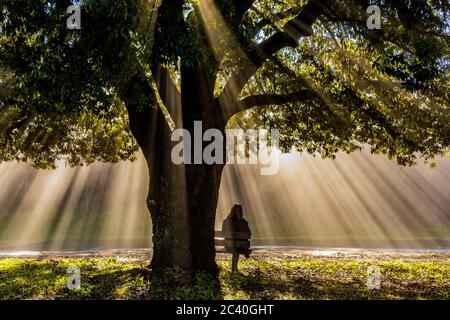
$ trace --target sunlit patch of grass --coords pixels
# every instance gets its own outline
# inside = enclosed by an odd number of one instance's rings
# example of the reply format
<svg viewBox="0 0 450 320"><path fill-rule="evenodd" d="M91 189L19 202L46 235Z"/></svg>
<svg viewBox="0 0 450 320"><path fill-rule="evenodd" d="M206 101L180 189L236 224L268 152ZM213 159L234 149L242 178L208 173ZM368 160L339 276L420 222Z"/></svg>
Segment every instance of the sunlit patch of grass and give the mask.
<svg viewBox="0 0 450 320"><path fill-rule="evenodd" d="M241 275L230 275L227 262L220 265L224 271L221 275L222 284L225 298L230 299L236 298L253 299L450 299L450 262L441 262L365 261L326 261L300 260L288 261L273 259L262 261L251 259L242 262L240 267ZM381 271L381 290L375 290L367 288L367 268L373 265L378 266Z"/></svg>
<svg viewBox="0 0 450 320"><path fill-rule="evenodd" d="M411 262L399 261L374 261L332 260L264 258L259 257L240 261L240 274L231 274L228 260L219 259L221 291L217 291L217 284L206 274L198 274L193 285L184 282L181 271L167 270L156 275L150 272L145 261L110 258L52 259L0 259L0 299L414 299L450 299L450 263L446 261L415 261ZM373 264L380 268L382 276L381 290L367 289L367 268ZM68 277L67 270L68 266L78 266L81 270L81 289L69 290L66 284Z"/></svg>

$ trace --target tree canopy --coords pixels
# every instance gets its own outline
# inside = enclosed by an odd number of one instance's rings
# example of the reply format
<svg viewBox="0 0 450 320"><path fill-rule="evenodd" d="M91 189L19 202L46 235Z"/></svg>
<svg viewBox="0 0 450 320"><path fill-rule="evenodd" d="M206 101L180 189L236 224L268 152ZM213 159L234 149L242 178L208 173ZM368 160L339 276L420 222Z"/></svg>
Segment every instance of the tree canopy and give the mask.
<svg viewBox="0 0 450 320"><path fill-rule="evenodd" d="M282 0L151 0L80 0L82 28L77 30L66 29L67 8L73 2L65 0L2 0L0 6L0 161L21 160L46 169L60 160L76 165L98 161L114 162L133 158L138 146L129 124L126 97L142 108L162 111L177 126L176 116L170 113L181 106L171 106L157 77L161 69L169 75L167 82L177 95L182 93L180 68L207 68L207 79L214 82L215 104L211 105L211 112L220 112L222 121L230 126L279 128L281 135L280 147L283 151L296 150L332 157L339 151L353 151L368 143L374 152L383 153L403 164L413 164L418 157L431 158L449 151L450 142L449 3L444 0L382 0L375 2L381 9L381 29L370 30L366 24L369 14L365 11L374 1ZM142 80L148 88L133 95L125 94L125 88Z"/></svg>

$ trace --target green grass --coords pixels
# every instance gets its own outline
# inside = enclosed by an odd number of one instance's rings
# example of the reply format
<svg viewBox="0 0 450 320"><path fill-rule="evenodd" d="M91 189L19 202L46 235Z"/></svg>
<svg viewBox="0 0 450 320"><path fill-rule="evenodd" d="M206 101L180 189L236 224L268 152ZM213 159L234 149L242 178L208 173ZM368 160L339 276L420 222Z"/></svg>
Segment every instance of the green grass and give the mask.
<svg viewBox="0 0 450 320"><path fill-rule="evenodd" d="M64 258L38 260L21 258L7 259L0 259L0 299L213 299L386 299L450 299L450 263L446 261L409 261L376 261L301 259L284 260L279 258L264 258L258 257L240 262L240 275L230 274L229 261L219 260L221 289L218 293L213 281L206 275L198 274L194 285L183 284L181 273L169 270L157 276L152 275L145 266L148 262L141 259L91 258L68 259ZM371 290L366 287L367 269L371 265L380 266L382 276L381 290ZM81 270L81 289L69 290L66 286L68 266L79 266Z"/></svg>

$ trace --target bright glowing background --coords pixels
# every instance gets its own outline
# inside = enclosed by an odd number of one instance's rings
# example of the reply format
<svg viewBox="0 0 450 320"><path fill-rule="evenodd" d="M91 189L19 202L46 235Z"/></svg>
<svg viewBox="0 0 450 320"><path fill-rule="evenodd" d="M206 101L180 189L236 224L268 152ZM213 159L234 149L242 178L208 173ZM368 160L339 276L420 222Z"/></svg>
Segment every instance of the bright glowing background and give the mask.
<svg viewBox="0 0 450 320"><path fill-rule="evenodd" d="M374 156L364 152L348 155L342 154L335 160L324 160L305 155L293 154L282 156L280 172L275 176L260 176L258 166L227 166L224 172L219 203L217 228L233 203L237 201L242 203L256 240L255 244L262 244L366 247L370 246L415 247L450 247L450 159L437 160L438 167L434 169L421 165L411 168L403 168L381 156ZM145 201L148 181L145 163L141 160L134 163L98 164L89 167L71 168L60 168L54 171L33 170L24 164L10 163L0 165L0 249L82 249L93 248L146 247L150 245L151 224Z"/></svg>

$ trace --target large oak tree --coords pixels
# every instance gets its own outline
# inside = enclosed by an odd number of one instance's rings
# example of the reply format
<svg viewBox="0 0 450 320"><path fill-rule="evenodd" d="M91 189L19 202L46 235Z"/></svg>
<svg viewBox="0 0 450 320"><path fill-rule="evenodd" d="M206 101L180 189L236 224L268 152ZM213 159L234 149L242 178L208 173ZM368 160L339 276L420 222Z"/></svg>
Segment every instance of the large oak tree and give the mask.
<svg viewBox="0 0 450 320"><path fill-rule="evenodd" d="M280 147L283 151L295 149L332 158L339 151L350 152L369 144L373 153L383 153L405 165L413 164L420 158L431 159L448 151L450 146L449 43L448 0L381 0L376 3L381 9L381 29L369 29L366 23L370 15L365 11L374 1L296 0L90 0L78 1L81 7L81 30L70 30L66 27L68 0L2 0L0 4L0 161L26 161L37 167L53 168L59 160L74 166L100 161L113 162L134 158L139 146L148 162L150 181L147 201L153 224L153 268L180 267L192 274L198 271L217 272L214 247L214 224L223 164L174 165L170 156L173 144L170 139L171 130L175 127L193 130L194 121L202 121L204 130L216 128L223 132L228 126L278 128L281 134Z"/></svg>

